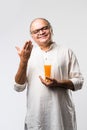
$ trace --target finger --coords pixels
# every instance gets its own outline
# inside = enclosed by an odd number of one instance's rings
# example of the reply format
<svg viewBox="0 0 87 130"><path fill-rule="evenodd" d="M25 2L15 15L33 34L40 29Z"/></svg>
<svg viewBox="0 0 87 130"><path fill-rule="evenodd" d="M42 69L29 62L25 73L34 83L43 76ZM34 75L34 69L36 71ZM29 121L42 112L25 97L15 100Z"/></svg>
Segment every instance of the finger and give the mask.
<svg viewBox="0 0 87 130"><path fill-rule="evenodd" d="M39 77L42 82L43 82L43 79L40 75Z"/></svg>
<svg viewBox="0 0 87 130"><path fill-rule="evenodd" d="M27 45L26 49L31 51L33 47L33 45L31 43Z"/></svg>
<svg viewBox="0 0 87 130"><path fill-rule="evenodd" d="M24 46L23 49L29 49L32 44L32 42L31 41L27 41Z"/></svg>
<svg viewBox="0 0 87 130"><path fill-rule="evenodd" d="M47 80L53 81L53 79L49 77L46 77L46 81Z"/></svg>
<svg viewBox="0 0 87 130"><path fill-rule="evenodd" d="M15 46L16 49L19 53L20 49L18 46Z"/></svg>
<svg viewBox="0 0 87 130"><path fill-rule="evenodd" d="M26 49L28 42L29 41L25 42L24 47L23 45L23 49Z"/></svg>
<svg viewBox="0 0 87 130"><path fill-rule="evenodd" d="M51 82L45 79L45 81L40 75L39 77L41 81L46 87L50 87L51 83Z"/></svg>
<svg viewBox="0 0 87 130"><path fill-rule="evenodd" d="M46 84L46 82L40 75L39 77L40 79L43 84Z"/></svg>
<svg viewBox="0 0 87 130"><path fill-rule="evenodd" d="M31 46L31 42L29 41L25 43L27 44L26 45L24 49L29 50Z"/></svg>

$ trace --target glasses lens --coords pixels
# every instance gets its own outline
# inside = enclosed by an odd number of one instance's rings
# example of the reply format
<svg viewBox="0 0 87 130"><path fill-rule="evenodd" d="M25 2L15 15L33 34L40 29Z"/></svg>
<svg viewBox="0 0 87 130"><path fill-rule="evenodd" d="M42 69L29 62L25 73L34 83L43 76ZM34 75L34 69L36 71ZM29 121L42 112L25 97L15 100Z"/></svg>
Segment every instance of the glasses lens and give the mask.
<svg viewBox="0 0 87 130"><path fill-rule="evenodd" d="M41 31L48 30L49 28L49 26L45 26L39 29L37 29L33 31L31 31L31 34L37 34Z"/></svg>

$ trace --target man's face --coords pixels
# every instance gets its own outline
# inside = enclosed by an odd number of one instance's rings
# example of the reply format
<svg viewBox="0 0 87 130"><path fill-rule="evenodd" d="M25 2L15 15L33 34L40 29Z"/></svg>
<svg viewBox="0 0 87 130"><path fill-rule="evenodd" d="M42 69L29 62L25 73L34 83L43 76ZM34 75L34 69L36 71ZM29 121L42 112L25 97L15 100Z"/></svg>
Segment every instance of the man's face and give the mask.
<svg viewBox="0 0 87 130"><path fill-rule="evenodd" d="M46 21L41 19L39 19L35 20L32 24L31 29L31 34L34 41L40 46L47 46L51 40L51 38L52 32L50 27Z"/></svg>

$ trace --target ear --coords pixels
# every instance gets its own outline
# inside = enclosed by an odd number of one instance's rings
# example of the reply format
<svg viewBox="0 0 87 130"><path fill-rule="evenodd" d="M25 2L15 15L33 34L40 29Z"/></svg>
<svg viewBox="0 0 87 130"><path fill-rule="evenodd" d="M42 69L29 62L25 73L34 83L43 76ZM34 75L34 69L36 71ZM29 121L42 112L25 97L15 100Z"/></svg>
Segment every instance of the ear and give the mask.
<svg viewBox="0 0 87 130"><path fill-rule="evenodd" d="M51 33L53 36L53 30L51 26Z"/></svg>

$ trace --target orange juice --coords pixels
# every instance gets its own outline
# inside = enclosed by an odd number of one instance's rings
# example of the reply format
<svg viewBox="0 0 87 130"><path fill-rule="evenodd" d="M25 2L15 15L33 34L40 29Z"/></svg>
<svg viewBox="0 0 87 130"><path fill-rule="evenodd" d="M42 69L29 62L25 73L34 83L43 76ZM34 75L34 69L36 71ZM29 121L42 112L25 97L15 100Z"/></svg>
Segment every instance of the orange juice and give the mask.
<svg viewBox="0 0 87 130"><path fill-rule="evenodd" d="M50 78L51 76L51 65L44 65L44 68L45 78L48 77Z"/></svg>

